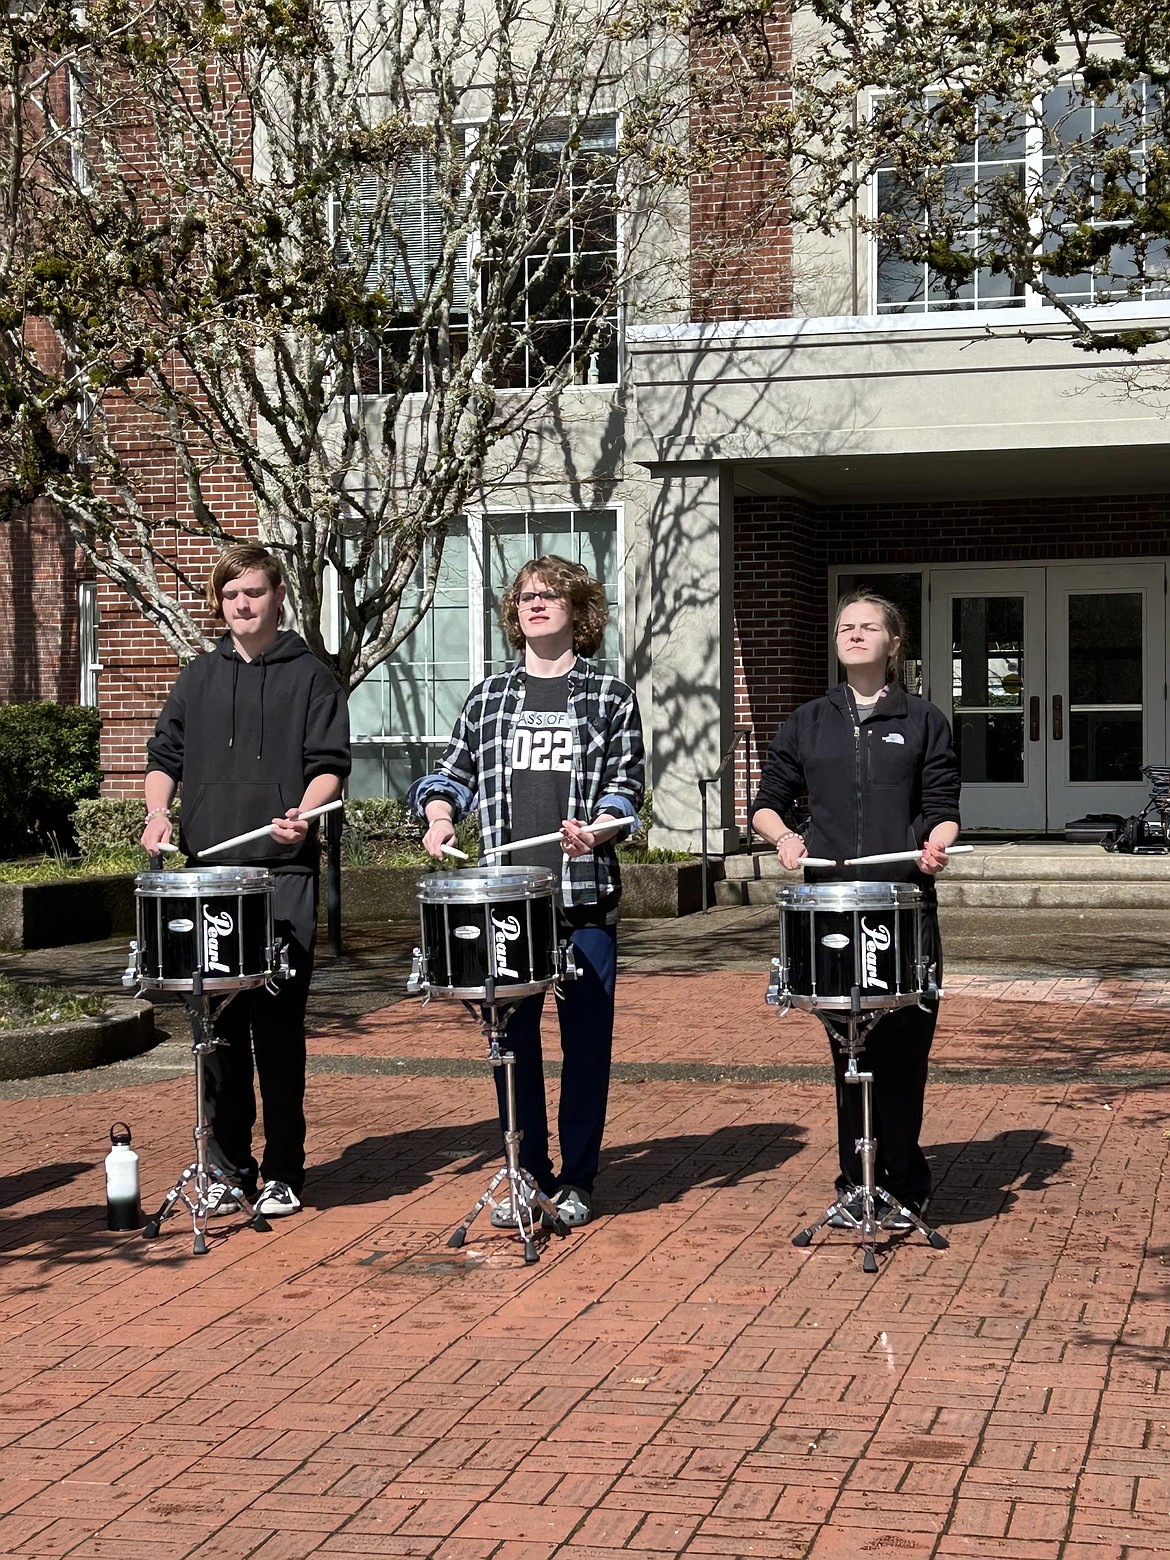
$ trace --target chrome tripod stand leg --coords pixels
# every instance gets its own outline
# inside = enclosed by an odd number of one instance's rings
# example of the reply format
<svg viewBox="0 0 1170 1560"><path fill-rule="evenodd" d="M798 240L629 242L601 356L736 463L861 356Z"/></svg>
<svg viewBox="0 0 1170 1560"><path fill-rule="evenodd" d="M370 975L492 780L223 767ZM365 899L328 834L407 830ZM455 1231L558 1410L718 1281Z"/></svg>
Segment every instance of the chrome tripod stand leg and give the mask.
<svg viewBox="0 0 1170 1560"><path fill-rule="evenodd" d="M494 1193L506 1181L509 1205L517 1231L523 1240L525 1263L536 1263L539 1259L535 1233L542 1224L563 1238L570 1232L556 1206L519 1162L519 1149L523 1134L516 1126L515 1057L513 1052L500 1050L507 1018L502 1021L494 1004L485 1004L483 1024L489 1040L489 1061L493 1068L503 1067L505 1083L505 1128L504 1132L505 1164L496 1174L465 1220L453 1231L447 1242L448 1247L457 1249L463 1245L472 1222L485 1206L499 1207Z"/></svg>
<svg viewBox="0 0 1170 1560"><path fill-rule="evenodd" d="M239 1186L216 1165L208 1160L206 1149L210 1131L206 1116L205 1057L219 1042L211 1023L199 974L193 981L192 996L186 999L193 1034L192 1051L195 1058L196 1122L193 1132L196 1156L167 1194L157 1213L145 1223L142 1234L145 1239L157 1238L163 1222L180 1201L192 1215L194 1255L206 1254L208 1248L206 1236L207 1220L213 1205L211 1195L212 1187L219 1186L248 1214L251 1226L259 1232L269 1232L270 1224L248 1199Z"/></svg>

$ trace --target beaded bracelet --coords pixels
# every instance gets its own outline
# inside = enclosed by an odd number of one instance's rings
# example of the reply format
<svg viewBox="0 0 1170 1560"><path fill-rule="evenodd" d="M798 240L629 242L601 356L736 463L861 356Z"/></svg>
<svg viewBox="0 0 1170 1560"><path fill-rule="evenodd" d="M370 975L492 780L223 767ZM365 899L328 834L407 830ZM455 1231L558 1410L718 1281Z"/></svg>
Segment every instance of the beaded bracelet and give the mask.
<svg viewBox="0 0 1170 1560"><path fill-rule="evenodd" d="M169 821L172 817L171 811L167 808L148 810L143 824L148 824L156 817L166 817Z"/></svg>

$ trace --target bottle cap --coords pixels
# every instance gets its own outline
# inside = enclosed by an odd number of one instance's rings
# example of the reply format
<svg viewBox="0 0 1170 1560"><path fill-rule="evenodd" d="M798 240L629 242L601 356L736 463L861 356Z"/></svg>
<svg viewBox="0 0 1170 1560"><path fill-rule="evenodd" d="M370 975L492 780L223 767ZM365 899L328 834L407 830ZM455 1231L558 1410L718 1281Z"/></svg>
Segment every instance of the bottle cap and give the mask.
<svg viewBox="0 0 1170 1560"><path fill-rule="evenodd" d="M110 1129L110 1139L113 1144L121 1146L131 1144L131 1130L127 1124L120 1122L115 1122Z"/></svg>

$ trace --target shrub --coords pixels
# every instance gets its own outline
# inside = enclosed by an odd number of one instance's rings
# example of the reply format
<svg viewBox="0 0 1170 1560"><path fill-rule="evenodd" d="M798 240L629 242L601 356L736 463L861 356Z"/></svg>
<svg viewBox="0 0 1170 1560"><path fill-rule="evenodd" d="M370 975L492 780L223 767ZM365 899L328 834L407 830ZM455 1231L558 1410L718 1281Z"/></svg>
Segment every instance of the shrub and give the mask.
<svg viewBox="0 0 1170 1560"><path fill-rule="evenodd" d="M73 842L71 815L81 799L96 796L101 783L100 754L100 718L94 709L43 702L0 705L0 854L15 855L36 847L69 849Z"/></svg>
<svg viewBox="0 0 1170 1560"><path fill-rule="evenodd" d="M141 797L107 797L83 800L73 812L73 829L80 855L85 859L136 847L144 826L145 804ZM179 805L175 801L171 810L177 815Z"/></svg>

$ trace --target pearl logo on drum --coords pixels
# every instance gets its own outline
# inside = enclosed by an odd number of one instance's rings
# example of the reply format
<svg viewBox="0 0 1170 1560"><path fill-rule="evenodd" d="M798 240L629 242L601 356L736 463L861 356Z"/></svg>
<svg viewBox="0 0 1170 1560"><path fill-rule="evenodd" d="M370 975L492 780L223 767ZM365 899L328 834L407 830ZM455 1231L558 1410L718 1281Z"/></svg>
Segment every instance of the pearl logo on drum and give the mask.
<svg viewBox="0 0 1170 1560"><path fill-rule="evenodd" d="M888 982L880 979L877 973L877 961L879 952L884 952L889 949L891 942L891 933L889 927L884 925L871 926L863 917L861 921L861 944L863 967L863 982L868 987L877 987L883 990L888 990Z"/></svg>
<svg viewBox="0 0 1170 1560"><path fill-rule="evenodd" d="M227 910L216 915L209 905L203 905L204 931L205 967L211 972L230 973L230 966L220 961L219 949L220 939L230 936L234 929L234 919Z"/></svg>
<svg viewBox="0 0 1170 1560"><path fill-rule="evenodd" d="M519 939L520 929L519 921L515 914L500 918L493 914L492 919L494 947L497 976L517 977L517 970L508 965L508 944Z"/></svg>

